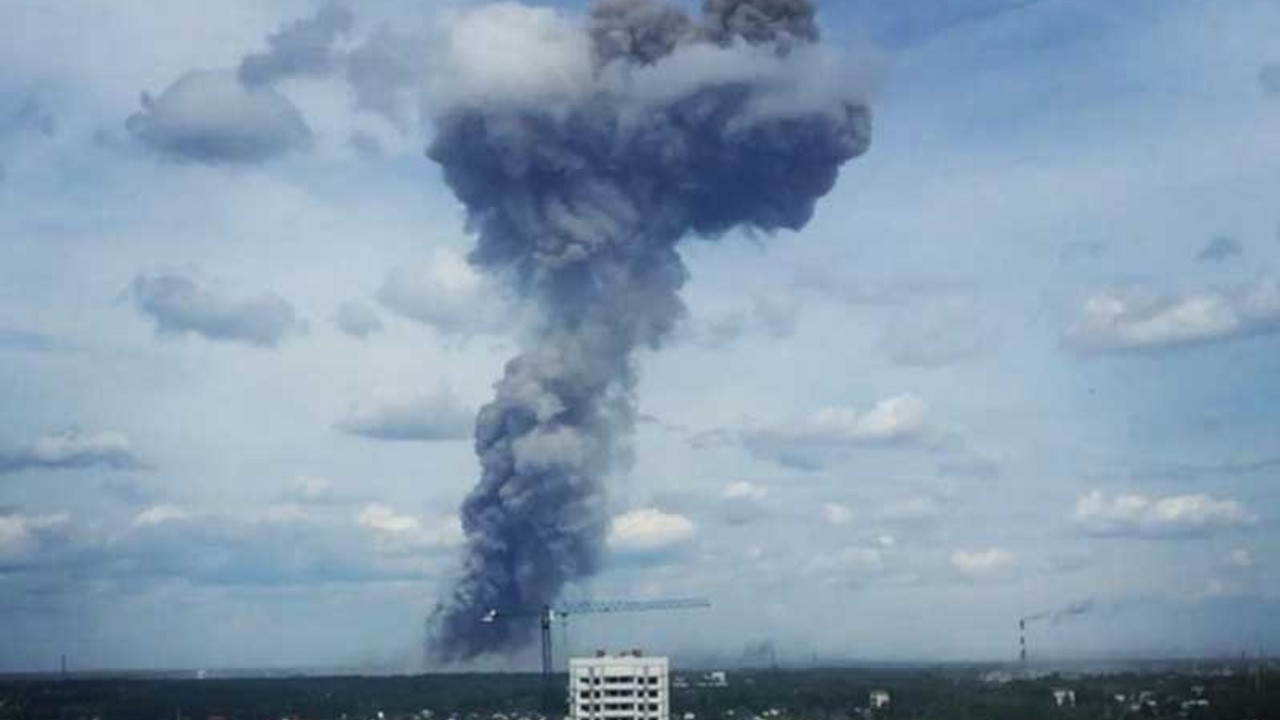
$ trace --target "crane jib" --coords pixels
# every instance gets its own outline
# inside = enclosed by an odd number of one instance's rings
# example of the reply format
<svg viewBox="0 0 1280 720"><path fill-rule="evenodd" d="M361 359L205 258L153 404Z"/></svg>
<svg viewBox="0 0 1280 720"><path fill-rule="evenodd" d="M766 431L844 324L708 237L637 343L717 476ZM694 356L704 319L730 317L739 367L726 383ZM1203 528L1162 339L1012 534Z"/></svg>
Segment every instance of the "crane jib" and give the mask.
<svg viewBox="0 0 1280 720"><path fill-rule="evenodd" d="M682 598L676 599L641 601L633 600L589 601L534 608L529 607L499 608L491 609L481 617L481 622L494 622L502 619L543 618L551 619L562 618L572 615L621 613L704 608L711 608L711 602L704 598Z"/></svg>

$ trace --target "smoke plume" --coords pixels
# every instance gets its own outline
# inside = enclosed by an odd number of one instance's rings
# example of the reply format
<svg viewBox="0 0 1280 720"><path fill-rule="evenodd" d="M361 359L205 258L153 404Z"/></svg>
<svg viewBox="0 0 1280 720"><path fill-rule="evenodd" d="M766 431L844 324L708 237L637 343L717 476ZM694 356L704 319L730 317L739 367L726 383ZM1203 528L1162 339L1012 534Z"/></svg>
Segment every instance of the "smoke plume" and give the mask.
<svg viewBox="0 0 1280 720"><path fill-rule="evenodd" d="M488 609L537 608L555 601L562 586L598 571L609 525L605 483L635 422L636 349L659 347L685 312L679 293L688 276L676 246L685 236L716 238L739 226L766 232L804 227L836 180L841 166L868 148L871 119L861 92L821 46L810 0L706 0L701 20L651 0L603 0L580 28L552 12L505 3L473 11L458 22L467 36L457 47L456 91L436 119L437 135L426 154L441 166L449 186L465 205L478 242L469 261L511 285L539 311L536 326L496 386L496 396L478 415L474 439L483 474L461 509L466 540L462 570L451 593L440 600L430 619L429 657L448 663L518 646L532 639L535 622L481 623ZM478 34L490 40L483 50L471 48Z"/></svg>
<svg viewBox="0 0 1280 720"><path fill-rule="evenodd" d="M1095 609L1095 602L1091 599L1083 599L1051 611L1044 611L1021 618L1024 624L1047 619L1055 625L1070 619L1089 614Z"/></svg>

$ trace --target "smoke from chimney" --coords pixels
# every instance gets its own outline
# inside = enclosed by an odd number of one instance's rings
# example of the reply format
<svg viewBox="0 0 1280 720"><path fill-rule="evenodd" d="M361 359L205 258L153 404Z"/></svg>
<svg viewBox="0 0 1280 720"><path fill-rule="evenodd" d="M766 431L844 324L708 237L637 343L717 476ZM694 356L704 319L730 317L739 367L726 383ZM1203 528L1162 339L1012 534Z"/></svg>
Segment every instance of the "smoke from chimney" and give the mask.
<svg viewBox="0 0 1280 720"><path fill-rule="evenodd" d="M1054 610L1038 612L1020 619L1020 625L1036 621L1048 619L1055 625L1070 619L1088 614L1094 610L1095 602L1091 599L1083 599Z"/></svg>
<svg viewBox="0 0 1280 720"><path fill-rule="evenodd" d="M636 348L658 348L685 312L679 293L689 275L676 248L684 237L716 238L740 226L763 231L803 228L836 181L840 167L869 147L870 118L861 87L820 44L810 0L706 0L701 20L651 0L598 1L583 28L550 11L505 3L473 11L458 21L490 45L459 53L476 62L460 69L457 93L436 118L437 135L427 151L467 211L477 242L469 261L510 284L538 310L538 320L476 421L475 445L483 473L461 509L466 541L461 571L451 592L438 601L430 619L429 657L448 663L519 646L532 639L534 623L480 623L489 609L537 608L554 602L563 585L599 571L608 525L605 481L619 461L616 442L633 431Z"/></svg>

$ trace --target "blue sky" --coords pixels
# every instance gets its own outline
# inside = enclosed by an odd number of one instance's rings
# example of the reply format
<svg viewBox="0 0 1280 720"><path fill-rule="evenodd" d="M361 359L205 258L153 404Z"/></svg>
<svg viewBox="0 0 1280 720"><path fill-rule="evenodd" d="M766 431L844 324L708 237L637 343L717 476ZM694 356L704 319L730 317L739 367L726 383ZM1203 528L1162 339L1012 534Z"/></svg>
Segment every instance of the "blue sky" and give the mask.
<svg viewBox="0 0 1280 720"><path fill-rule="evenodd" d="M804 232L686 243L688 317L668 347L642 354L633 466L609 480L612 527L607 571L567 593L574 597L711 596L713 612L580 622L569 631L575 648L617 643L731 661L750 643L772 638L785 656L897 660L1013 657L1017 617L1091 600L1090 613L1033 627L1032 652L1048 657L1234 653L1276 644L1280 390L1274 370L1280 321L1280 93L1273 78L1280 8L1266 1L825 2L823 31L855 60L876 120L871 151L849 165ZM287 77L247 99L230 71L286 23L316 14L314 3L15 2L0 13L0 509L0 670L53 669L64 652L80 667L346 665L413 668L423 616L454 573L459 551L458 505L477 475L469 422L520 339L520 309L461 259L471 245L461 208L422 151L431 136L433 34L472 3L360 3L344 41L352 50L388 21L407 37L376 74L405 73L401 86L353 86L326 72ZM174 83L202 69L191 99ZM493 661L515 668L533 656ZM571 20L586 3L559 8Z"/></svg>

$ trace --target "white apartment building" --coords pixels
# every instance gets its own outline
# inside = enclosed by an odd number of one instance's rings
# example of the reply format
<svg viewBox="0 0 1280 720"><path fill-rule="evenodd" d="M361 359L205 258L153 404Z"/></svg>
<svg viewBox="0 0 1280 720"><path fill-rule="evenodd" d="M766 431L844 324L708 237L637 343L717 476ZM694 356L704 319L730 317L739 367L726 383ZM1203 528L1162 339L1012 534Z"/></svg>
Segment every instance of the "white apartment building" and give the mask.
<svg viewBox="0 0 1280 720"><path fill-rule="evenodd" d="M664 657L648 657L637 651L613 656L600 653L595 657L569 659L569 720L670 720L669 692L669 660Z"/></svg>

